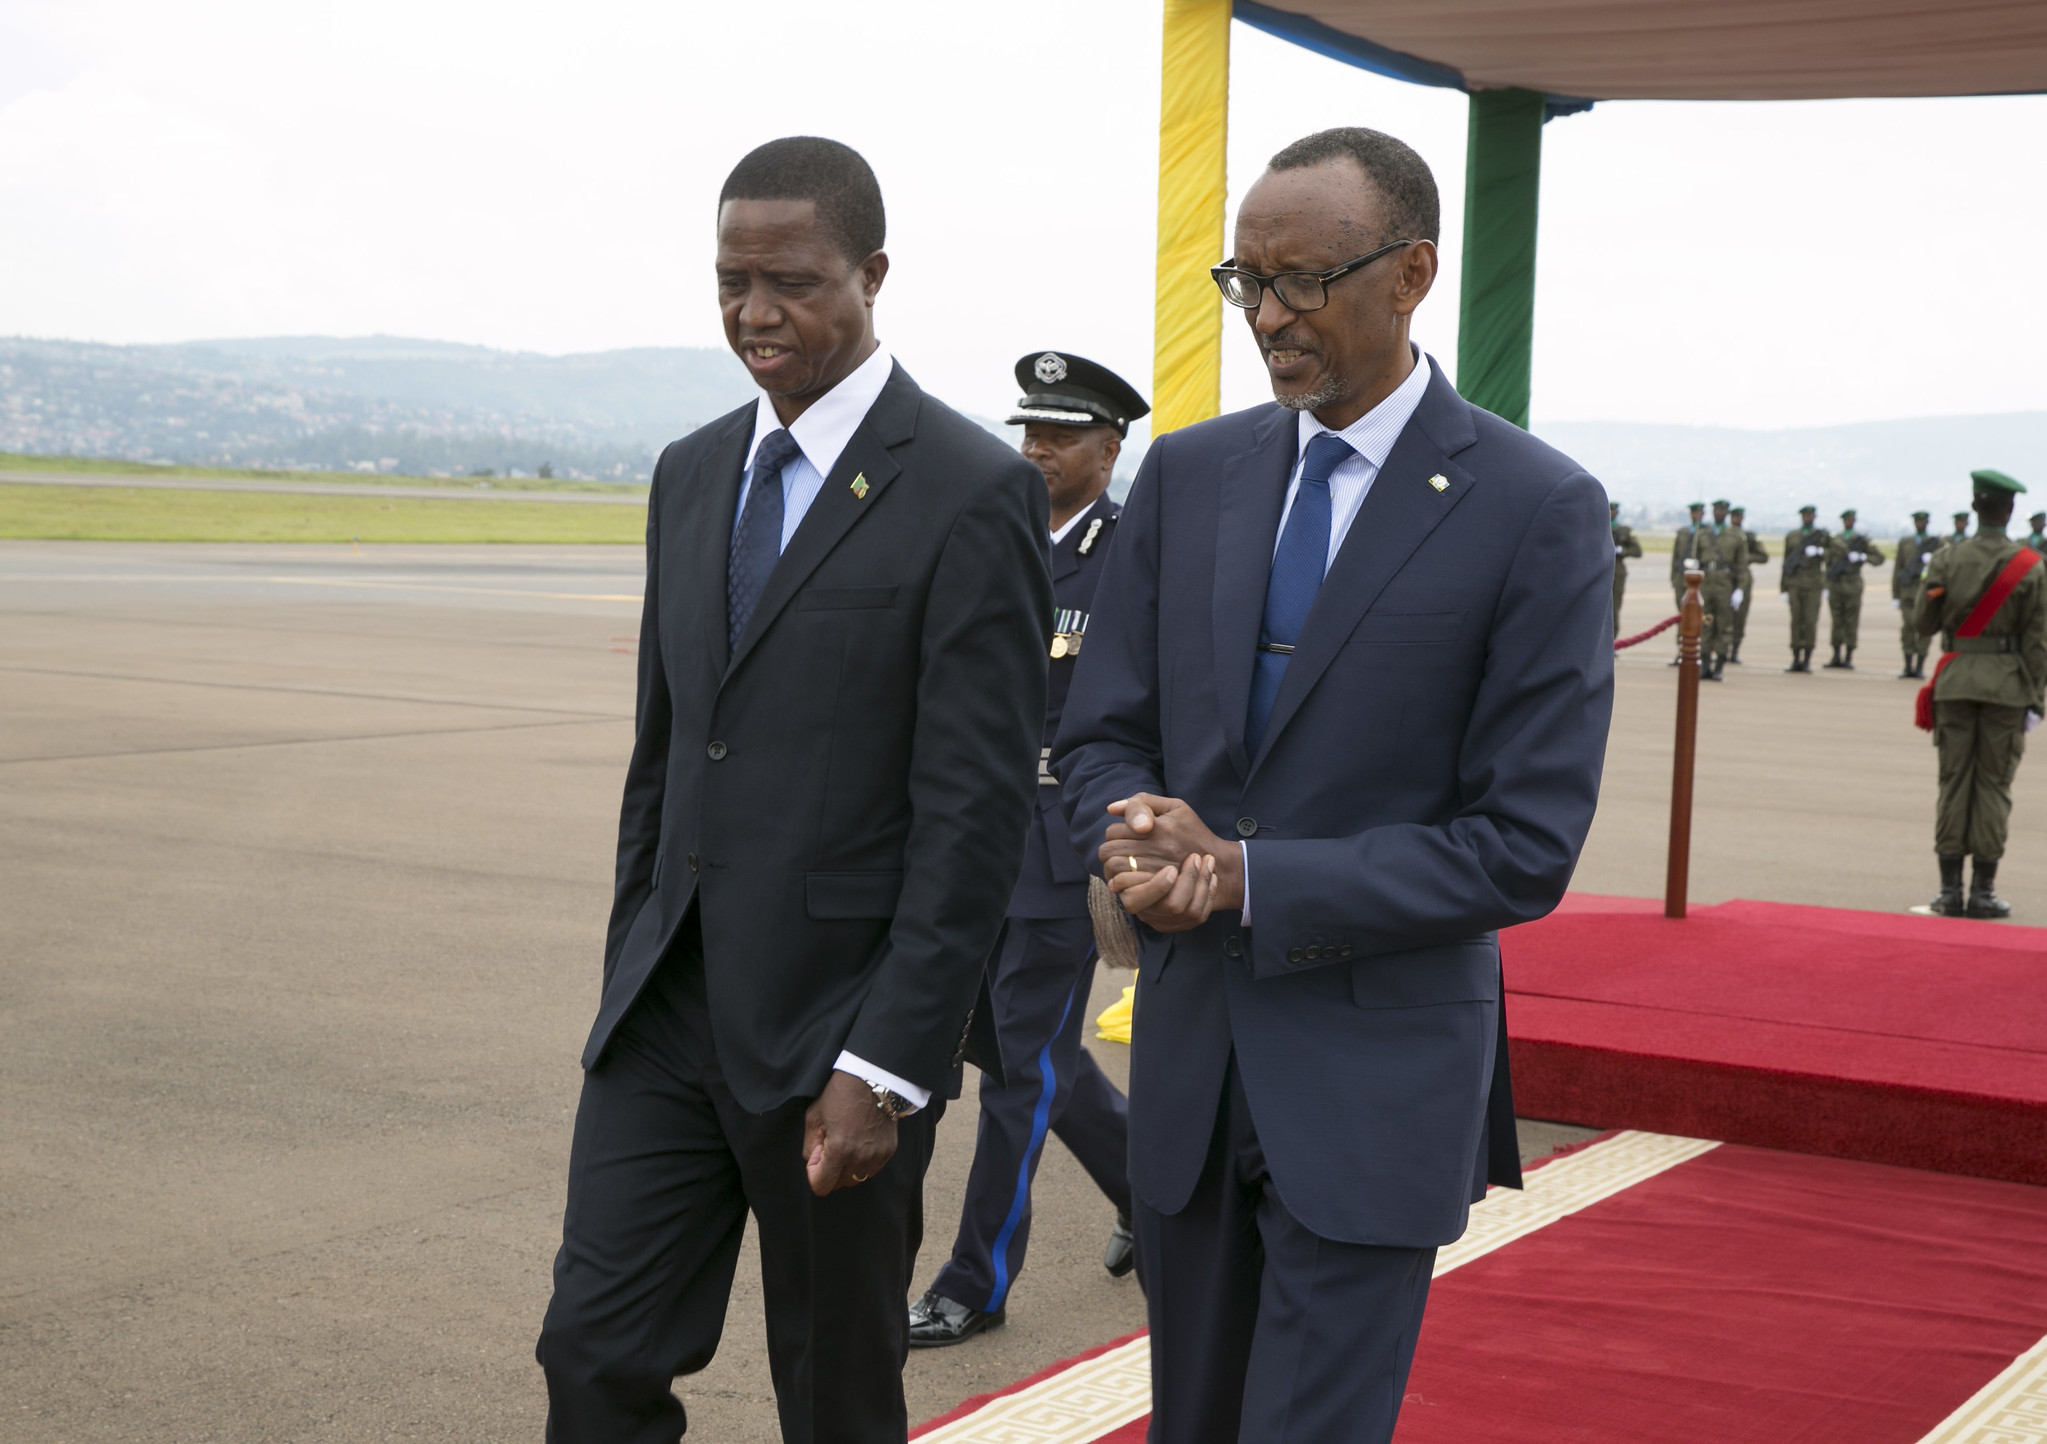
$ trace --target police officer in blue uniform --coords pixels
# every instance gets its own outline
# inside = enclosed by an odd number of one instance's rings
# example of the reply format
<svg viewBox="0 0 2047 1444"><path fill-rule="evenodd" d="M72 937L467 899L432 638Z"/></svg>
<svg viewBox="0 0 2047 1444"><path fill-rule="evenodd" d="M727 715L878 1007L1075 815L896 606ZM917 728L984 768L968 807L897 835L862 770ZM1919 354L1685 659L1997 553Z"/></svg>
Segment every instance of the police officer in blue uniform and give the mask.
<svg viewBox="0 0 2047 1444"><path fill-rule="evenodd" d="M1129 1228L1126 1101L1082 1046L1096 961L1087 897L1088 871L1070 843L1057 782L1041 758L1039 804L1030 824L1023 868L988 974L1004 1081L983 1074L975 1154L952 1255L927 1292L910 1309L911 1347L950 1346L1005 1323L1008 1294L1023 1265L1031 1222L1031 1187L1048 1132L1064 1142L1117 1210L1105 1265L1118 1278L1135 1267ZM1071 354L1044 351L1020 359L1015 374L1025 393L1008 423L1025 427L1022 453L1042 469L1049 489L1055 615L1044 741L1048 755L1087 626L1089 606L1122 508L1106 494L1128 424L1150 411L1142 396L1109 369Z"/></svg>

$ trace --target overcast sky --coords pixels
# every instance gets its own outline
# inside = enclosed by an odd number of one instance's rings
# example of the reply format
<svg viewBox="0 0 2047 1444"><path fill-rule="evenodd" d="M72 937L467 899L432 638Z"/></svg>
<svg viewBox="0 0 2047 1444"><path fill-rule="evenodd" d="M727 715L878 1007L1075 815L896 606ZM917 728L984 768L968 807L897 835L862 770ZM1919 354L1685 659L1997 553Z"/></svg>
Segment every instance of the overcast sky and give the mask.
<svg viewBox="0 0 2047 1444"><path fill-rule="evenodd" d="M983 415L1008 407L1014 358L1048 346L1088 354L1149 386L1159 48L1158 0L1037 0L1033 3L550 4L279 0L0 0L0 333L124 342L264 335L390 333L556 353L644 345L722 345L710 271L715 191L734 160L781 133L826 133L858 147L876 167L888 203L892 272L879 304L881 337L928 388ZM1745 105L1609 103L1546 127L1539 267L1534 417L1790 426L1907 416L2042 409L2047 392L2046 187L2047 97ZM1418 317L1417 338L1454 372L1466 98L1384 80L1236 26L1232 36L1231 208L1270 152L1331 124L1368 124L1407 139L1430 161L1445 195L1444 277ZM1252 347L1233 319L1226 336L1225 405L1265 398Z"/></svg>

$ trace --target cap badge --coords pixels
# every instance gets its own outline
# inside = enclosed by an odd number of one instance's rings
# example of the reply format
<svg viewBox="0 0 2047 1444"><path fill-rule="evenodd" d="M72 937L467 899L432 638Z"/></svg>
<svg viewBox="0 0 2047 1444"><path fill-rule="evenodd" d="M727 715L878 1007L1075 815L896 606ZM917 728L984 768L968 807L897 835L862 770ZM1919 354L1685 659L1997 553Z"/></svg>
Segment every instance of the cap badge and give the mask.
<svg viewBox="0 0 2047 1444"><path fill-rule="evenodd" d="M1058 353L1047 352L1039 357L1034 366L1034 373L1040 381L1047 384L1055 384L1065 379L1068 373L1067 362Z"/></svg>
<svg viewBox="0 0 2047 1444"><path fill-rule="evenodd" d="M1438 473L1429 478L1429 485L1440 493L1446 490L1449 484L1448 479L1442 474Z"/></svg>

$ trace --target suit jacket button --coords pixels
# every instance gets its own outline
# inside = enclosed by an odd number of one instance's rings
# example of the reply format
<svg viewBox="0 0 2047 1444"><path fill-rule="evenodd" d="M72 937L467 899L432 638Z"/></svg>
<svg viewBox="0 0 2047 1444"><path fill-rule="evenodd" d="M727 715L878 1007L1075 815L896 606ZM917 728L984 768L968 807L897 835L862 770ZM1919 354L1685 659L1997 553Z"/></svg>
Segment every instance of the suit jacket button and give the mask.
<svg viewBox="0 0 2047 1444"><path fill-rule="evenodd" d="M1308 960L1314 960L1319 959L1322 955L1323 951L1320 947L1314 946L1309 946L1304 950L1305 956Z"/></svg>
<svg viewBox="0 0 2047 1444"><path fill-rule="evenodd" d="M1304 960L1305 954L1303 949L1298 947L1290 949L1287 956L1289 961L1298 963Z"/></svg>
<svg viewBox="0 0 2047 1444"><path fill-rule="evenodd" d="M1224 953L1231 958L1241 958L1243 953L1242 941L1239 935L1229 935L1224 942Z"/></svg>
<svg viewBox="0 0 2047 1444"><path fill-rule="evenodd" d="M699 861L697 855L693 853L689 853L686 857L687 865L692 872L697 872L699 869Z"/></svg>
<svg viewBox="0 0 2047 1444"><path fill-rule="evenodd" d="M716 761L724 759L728 753L727 745L720 740L712 740L707 747L707 755L711 760Z"/></svg>
<svg viewBox="0 0 2047 1444"><path fill-rule="evenodd" d="M1353 950L1352 945L1343 945L1336 949L1337 956L1341 958L1348 958L1352 956Z"/></svg>
<svg viewBox="0 0 2047 1444"><path fill-rule="evenodd" d="M1243 817L1238 819L1235 826L1240 837L1247 839L1255 835L1258 830L1258 825L1254 819L1249 817Z"/></svg>

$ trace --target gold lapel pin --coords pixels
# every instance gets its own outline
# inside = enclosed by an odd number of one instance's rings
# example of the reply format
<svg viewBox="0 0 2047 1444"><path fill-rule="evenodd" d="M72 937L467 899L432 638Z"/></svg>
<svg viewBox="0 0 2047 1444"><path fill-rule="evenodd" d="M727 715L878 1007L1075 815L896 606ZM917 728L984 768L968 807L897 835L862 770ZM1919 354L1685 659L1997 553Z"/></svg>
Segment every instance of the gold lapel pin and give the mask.
<svg viewBox="0 0 2047 1444"><path fill-rule="evenodd" d="M1442 474L1438 473L1429 478L1429 485L1440 493L1446 490L1449 484L1448 479Z"/></svg>
<svg viewBox="0 0 2047 1444"><path fill-rule="evenodd" d="M857 474L850 484L850 488L856 497L863 500L869 489L869 485L863 473Z"/></svg>

